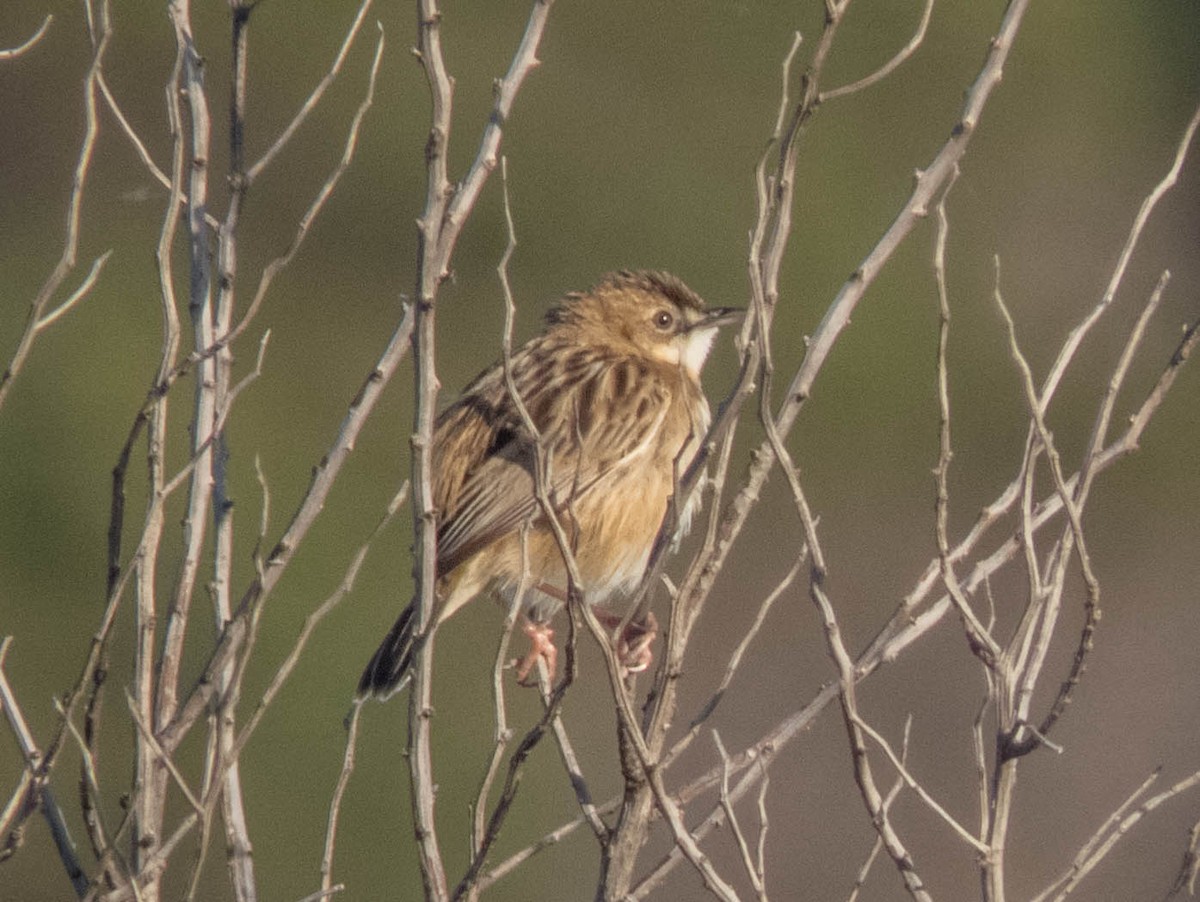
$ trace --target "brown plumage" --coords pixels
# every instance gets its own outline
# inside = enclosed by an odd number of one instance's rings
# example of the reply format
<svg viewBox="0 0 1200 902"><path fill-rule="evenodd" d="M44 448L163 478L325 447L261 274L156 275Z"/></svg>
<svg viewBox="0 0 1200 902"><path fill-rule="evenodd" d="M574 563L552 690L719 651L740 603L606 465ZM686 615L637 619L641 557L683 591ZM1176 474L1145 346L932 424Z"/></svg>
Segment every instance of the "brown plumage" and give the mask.
<svg viewBox="0 0 1200 902"><path fill-rule="evenodd" d="M550 458L550 496L574 541L573 552L588 603L597 603L638 586L675 482L695 454L711 420L698 376L719 326L736 319L740 312L726 308L706 309L703 301L676 277L660 272L620 272L607 276L588 292L568 294L546 317L546 330L511 355L512 378ZM437 420L432 448L438 549L435 623L439 624L477 595L492 589L511 599L523 575L521 527L529 522L526 544L530 583L526 610L535 622L545 622L558 606L567 581L563 557L535 499L535 446L508 391L501 363L478 376ZM414 638L411 602L373 657L360 680L358 695L386 697L406 684ZM686 530L694 504L680 516L680 532Z"/></svg>

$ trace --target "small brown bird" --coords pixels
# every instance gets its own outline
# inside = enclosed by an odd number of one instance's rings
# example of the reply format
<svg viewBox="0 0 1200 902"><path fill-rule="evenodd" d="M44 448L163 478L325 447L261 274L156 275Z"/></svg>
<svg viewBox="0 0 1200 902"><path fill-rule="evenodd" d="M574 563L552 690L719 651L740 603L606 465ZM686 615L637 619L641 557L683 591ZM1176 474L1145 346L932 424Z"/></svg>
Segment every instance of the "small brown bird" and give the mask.
<svg viewBox="0 0 1200 902"><path fill-rule="evenodd" d="M589 291L567 295L547 314L545 330L511 355L511 375L550 461L549 494L573 546L585 600L593 605L638 587L677 480L694 457L712 419L699 374L720 326L738 320L741 310L705 307L703 300L676 277L657 271L622 272L608 275ZM511 603L527 564L526 629L536 645L517 672L522 681L540 654L554 661L547 620L564 603L567 574L563 556L535 496L535 439L526 428L507 386L502 363L479 375L437 420L432 448L434 501L437 517L437 572L435 628L479 594L492 590ZM386 698L406 685L415 640L414 602L409 604L375 653L359 681L358 696ZM630 648L619 649L631 671L646 668L650 638L644 635ZM679 535L688 530L699 492L679 517Z"/></svg>

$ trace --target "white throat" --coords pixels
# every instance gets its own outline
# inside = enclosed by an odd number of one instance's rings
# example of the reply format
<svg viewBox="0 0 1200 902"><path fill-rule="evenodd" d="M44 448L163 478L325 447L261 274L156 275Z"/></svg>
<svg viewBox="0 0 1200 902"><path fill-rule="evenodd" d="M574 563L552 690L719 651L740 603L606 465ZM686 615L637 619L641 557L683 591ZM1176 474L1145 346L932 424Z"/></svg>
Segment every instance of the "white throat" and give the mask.
<svg viewBox="0 0 1200 902"><path fill-rule="evenodd" d="M690 375L698 380L702 368L712 348L718 330L715 326L708 328L702 328L689 331L683 340L683 346L680 357L680 361Z"/></svg>

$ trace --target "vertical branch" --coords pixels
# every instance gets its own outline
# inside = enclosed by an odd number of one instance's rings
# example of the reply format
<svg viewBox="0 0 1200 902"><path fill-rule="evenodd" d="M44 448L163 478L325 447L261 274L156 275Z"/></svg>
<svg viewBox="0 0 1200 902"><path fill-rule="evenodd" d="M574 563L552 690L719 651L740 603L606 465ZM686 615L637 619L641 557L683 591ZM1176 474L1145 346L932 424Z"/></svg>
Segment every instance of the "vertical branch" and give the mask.
<svg viewBox="0 0 1200 902"><path fill-rule="evenodd" d="M189 278L188 307L193 329L193 347L201 356L195 366L196 385L192 422L192 453L196 459L189 485L187 511L183 523L184 555L173 590L164 631L162 670L154 722L156 733L174 717L177 702L179 671L193 593L198 576L211 494L211 427L215 419L214 360L203 352L212 344L211 279L209 243L211 235L207 219L208 163L211 153L211 126L204 84L203 60L195 45L190 23L190 0L175 0L170 9L184 63L180 92L187 114L188 155L187 218L189 234Z"/></svg>
<svg viewBox="0 0 1200 902"><path fill-rule="evenodd" d="M416 366L412 477L414 507L416 603L415 633L421 637L413 658L409 716L408 763L413 796L412 808L426 896L444 900L449 891L436 833L434 785L431 750L433 618L436 583L436 523L431 452L438 384L435 362L435 306L438 288L450 273L450 262L459 234L496 162L504 125L526 75L537 65L537 52L553 0L535 0L525 31L505 78L497 82L492 113L474 161L457 188L451 187L446 156L452 121L453 81L446 68L441 45L441 13L437 0L417 0L418 58L424 69L431 95L432 119L426 147L427 190L424 210L418 221L418 247L413 347Z"/></svg>
<svg viewBox="0 0 1200 902"><path fill-rule="evenodd" d="M229 117L230 170L227 178L231 189L228 209L219 229L216 267L219 282L212 326L215 335L228 335L232 327L237 273L237 229L248 183L244 165L244 142L248 55L248 23L253 6L241 0L231 3L232 78ZM226 859L235 896L241 902L257 899L252 856L241 787L239 758L233 756L236 730L235 714L240 688L234 677L236 664L232 660L218 672L216 689L219 701L215 719L216 738L212 747L219 781L226 846ZM224 426L231 404L233 356L229 342L222 342L214 354L212 486L212 505L214 522L213 601L216 628L222 631L233 617L231 586L233 567L233 500L229 497L228 468L229 450ZM249 655L251 646L247 642L243 655Z"/></svg>
<svg viewBox="0 0 1200 902"><path fill-rule="evenodd" d="M760 371L778 293L778 275L791 227L791 213L795 184L794 176L802 130L817 108L820 76L848 1L827 8L826 28L803 79L802 97L793 110L789 100L790 69L802 41L797 32L781 66L782 88L776 123L755 172L758 213L750 241L748 265L751 288L751 309L741 333L743 356L738 381L715 418L707 439L684 475L672 504L677 509L686 503L706 469L711 454L720 441L721 459L717 465L722 471L731 449L731 436L743 404L753 390ZM671 608L664 653L644 708L643 729L651 760L656 761L661 754L675 710L678 680L688 640L724 558L714 525L719 512L714 503L705 542L692 561ZM644 844L652 801L651 787L644 782L627 781L625 799L601 877L606 898L621 898L630 887L638 853ZM654 547L635 616L643 616L672 531L666 521ZM766 176L771 158L777 158L771 177Z"/></svg>
<svg viewBox="0 0 1200 902"><path fill-rule="evenodd" d="M426 899L447 900L449 889L436 832L434 783L431 748L433 620L436 585L436 522L431 451L438 385L435 366L435 302L442 262L436 259L436 249L451 188L447 176L446 150L450 131L453 85L445 67L440 40L441 16L436 0L418 0L418 55L426 71L432 99L432 122L426 146L427 188L425 209L418 223L417 278L413 346L416 372L412 472L415 559L414 576L417 588L415 634L423 638L414 657L409 713L408 763L412 790L412 811Z"/></svg>
<svg viewBox="0 0 1200 902"><path fill-rule="evenodd" d="M188 515L185 526L185 564L182 569L164 645L163 670L155 686L155 664L157 607L155 553L138 561L136 571L137 650L135 660L134 694L136 717L156 728L167 720L173 712L183 637L183 626L199 559L210 493L209 470L203 459L193 472ZM189 0L177 0L169 7L182 60L181 95L189 111L190 151L190 178L187 190L187 215L190 239L189 308L192 316L195 346L204 348L211 335L207 208L207 162L210 156L210 126L203 80L203 65L192 35ZM161 844L168 775L153 744L139 734L136 738L136 782L134 794L133 872L140 875ZM211 388L211 361L203 361L197 371L197 386L193 422L193 446L196 451L206 448L213 411ZM142 887L148 898L158 898L160 873L155 875ZM160 472L151 474L151 480L162 479ZM164 225L164 236L174 228ZM161 458L152 467L161 470Z"/></svg>

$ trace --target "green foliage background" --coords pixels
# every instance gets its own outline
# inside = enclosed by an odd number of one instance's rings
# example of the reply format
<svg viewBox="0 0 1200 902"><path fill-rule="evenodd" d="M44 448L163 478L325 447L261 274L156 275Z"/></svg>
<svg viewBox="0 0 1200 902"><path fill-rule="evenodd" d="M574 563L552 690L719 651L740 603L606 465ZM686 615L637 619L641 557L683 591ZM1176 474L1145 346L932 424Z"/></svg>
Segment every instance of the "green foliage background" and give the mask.
<svg viewBox="0 0 1200 902"><path fill-rule="evenodd" d="M537 69L519 97L504 140L519 248L510 269L526 336L549 301L618 267L674 270L714 304L745 304L747 236L755 215L752 172L778 108L779 64L797 28L804 62L820 35L820 2L581 3L562 0L554 7ZM1066 332L1100 297L1138 203L1164 171L1200 93L1200 9L1189 1L1034 3L951 196L952 401L955 413L954 527L961 531L1013 476L1025 435L1023 401L991 295L994 253L1034 371L1042 375ZM96 293L42 337L0 416L0 635L15 636L5 665L36 735L47 737L56 719L51 701L77 678L102 602L111 468L158 361L159 315L153 252L165 199L106 112L85 205L79 277L94 256L114 250ZM1105 615L1091 669L1058 737L1066 755L1035 754L1024 768L1009 887L1023 899L1056 874L1120 799L1159 763L1170 781L1199 767L1199 375L1187 368L1135 457L1103 476L1087 524L1105 595ZM262 330L272 330L263 377L240 399L230 429L243 581L260 513L255 458L270 481L270 541L286 523L347 406L392 329L414 280L415 219L423 205L428 93L412 55L414 10L380 0L374 10L388 41L379 90L355 163L239 349L238 372L248 372ZM936 462L936 300L929 268L932 230L924 227L887 267L823 372L790 443L820 514L834 597L852 648L867 641L933 554L931 469ZM824 106L805 136L774 346L781 380L790 377L823 310L906 198L913 176L947 137L1004 5L943 0L920 53L883 85ZM296 899L315 889L329 795L341 760L344 715L358 671L409 591L407 514L379 539L356 590L324 625L243 759L262 898ZM30 300L57 258L83 117L80 87L91 55L79 3L11 0L0 7L0 46L15 45L53 11L51 33L35 51L0 67L0 357L12 354ZM1115 306L1061 393L1051 423L1068 461L1082 449L1105 378L1136 311L1165 266L1174 276L1118 412L1131 412L1200 308L1200 169L1194 151L1178 187L1157 212ZM255 700L311 609L331 591L407 470L412 381L405 371L368 427L321 520L268 604L246 696ZM828 717L775 763L768 875L777 898L843 898L873 838L853 789L840 724ZM950 622L865 690L866 713L892 738L914 712L913 766L965 824L976 823L967 728L982 688L961 636ZM419 888L407 814L403 701L367 710L357 769L344 812L336 873L348 899L415 898ZM437 736L443 836L452 869L464 861L466 818L490 734L487 677L499 613L481 604L440 633ZM240 298L251 296L261 267L285 248L299 216L341 153L344 131L364 88L375 28L367 28L323 106L250 193L241 229ZM330 64L355 4L262 2L252 17L248 157L261 155ZM491 180L463 237L440 305L440 373L448 398L497 355L504 308L494 270L506 240L498 179ZM832 676L808 602L795 592L777 612L717 718L726 746L745 745ZM790 567L800 533L783 491L768 492L700 627L683 717L706 697L763 593ZM463 172L527 14L527 3L448 2L443 21L447 62L456 79L453 172ZM106 71L113 90L161 166L169 159L163 93L175 48L163 5L115 2ZM1126 900L1165 893L1200 805L1194 795L1174 802L1128 839L1090 883L1084 898ZM825 77L828 87L858 78L888 59L916 27L919 4L858 2L850 12ZM609 692L591 654L565 711L598 799L618 790ZM495 899L589 899L597 857L583 831L496 889ZM973 857L911 799L899 811L923 876L938 899L975 894ZM548 742L534 755L500 855L574 816L571 793ZM56 900L71 893L42 824L32 822L21 854L0 868L0 899ZM103 771L107 817L118 820L130 741L120 696L129 672L131 617L126 609L114 651ZM228 58L228 5L209 1L194 9L223 171ZM736 359L723 345L705 377L714 399L728 386ZM184 462L188 388L177 394L172 462ZM902 897L889 865L879 864L865 899ZM222 852L213 848L204 898L225 899ZM0 740L0 793L16 783L18 753ZM699 881L681 868L664 898L697 898ZM73 808L76 761L58 766L58 797ZM999 611L1022 600L1015 574L994 585ZM171 584L180 543L175 529L164 543L163 586ZM530 694L513 693L511 712L518 727L536 716ZM704 744L683 768L698 773L716 758ZM210 638L195 621L193 673ZM213 178L214 209L223 210L223 186ZM144 499L129 496L131 530Z"/></svg>

